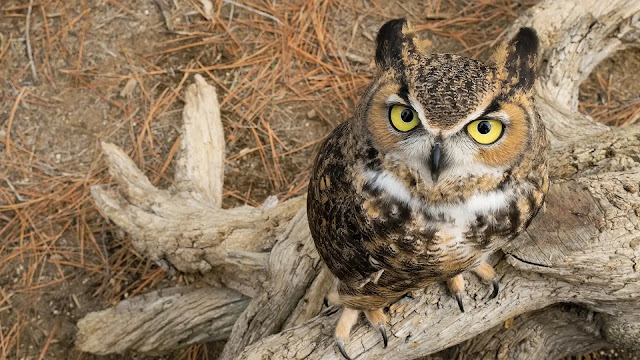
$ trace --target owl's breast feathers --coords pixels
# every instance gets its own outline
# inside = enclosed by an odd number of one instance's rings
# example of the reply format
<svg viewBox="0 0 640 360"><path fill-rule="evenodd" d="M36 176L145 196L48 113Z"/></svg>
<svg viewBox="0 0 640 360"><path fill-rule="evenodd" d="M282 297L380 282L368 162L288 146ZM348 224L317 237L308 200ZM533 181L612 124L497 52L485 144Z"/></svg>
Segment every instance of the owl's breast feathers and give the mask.
<svg viewBox="0 0 640 360"><path fill-rule="evenodd" d="M435 187L406 165L384 159L372 145L352 131L350 122L345 122L334 130L324 143L318 154L309 187L308 204L309 225L318 251L330 270L343 283L351 287L367 287L374 291L382 289L389 293L401 293L422 287L426 284L452 277L474 265L525 229L529 222L541 206L548 183L545 177L533 176L533 172L544 173L544 162L526 171L517 167L499 176L487 175L440 183ZM369 284L375 279L375 286Z"/></svg>

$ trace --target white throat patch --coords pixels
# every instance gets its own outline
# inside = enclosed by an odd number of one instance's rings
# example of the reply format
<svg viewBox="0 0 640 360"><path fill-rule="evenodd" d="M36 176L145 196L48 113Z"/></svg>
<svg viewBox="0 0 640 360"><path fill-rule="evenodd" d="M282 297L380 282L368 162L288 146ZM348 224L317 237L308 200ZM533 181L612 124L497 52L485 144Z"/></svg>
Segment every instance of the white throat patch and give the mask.
<svg viewBox="0 0 640 360"><path fill-rule="evenodd" d="M413 196L403 183L390 173L385 171L375 171L367 170L365 173L365 182L369 184L375 189L383 191L390 196L399 201L408 205L413 209L425 211L434 216L443 215L454 220L456 224L463 225L459 222L465 223L474 219L476 214L483 213L494 213L507 205L514 192L503 190L476 194L470 197L466 202L458 204L442 205L436 205L423 203L417 198Z"/></svg>

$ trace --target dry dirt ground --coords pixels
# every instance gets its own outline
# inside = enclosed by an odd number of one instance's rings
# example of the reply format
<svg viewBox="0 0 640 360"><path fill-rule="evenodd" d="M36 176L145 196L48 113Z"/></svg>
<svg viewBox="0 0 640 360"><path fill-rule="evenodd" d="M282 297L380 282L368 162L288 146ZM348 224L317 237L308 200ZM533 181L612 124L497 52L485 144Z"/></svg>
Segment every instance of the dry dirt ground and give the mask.
<svg viewBox="0 0 640 360"><path fill-rule="evenodd" d="M172 159L178 146L183 90L199 72L218 88L227 145L224 207L260 203L271 193L283 199L305 192L310 163L317 144L338 124L348 118L360 92L371 77L375 33L382 23L396 17L407 16L439 52L453 52L485 60L511 20L536 2L509 0L466 1L462 0L279 0L213 1L210 10L199 0L0 0L0 359L63 359L96 358L73 349L77 321L88 312L110 307L122 299L165 286L198 282L196 275L171 277L135 252L126 235L100 216L89 197L90 186L110 181L99 151L99 141L113 142L124 148L155 184L166 186L172 182ZM615 126L626 126L640 118L640 84L631 77L640 70L640 52L629 50L604 61L583 86L580 108L600 121ZM165 357L186 359L215 358L222 344L215 343L188 347ZM111 358L141 358L133 355Z"/></svg>

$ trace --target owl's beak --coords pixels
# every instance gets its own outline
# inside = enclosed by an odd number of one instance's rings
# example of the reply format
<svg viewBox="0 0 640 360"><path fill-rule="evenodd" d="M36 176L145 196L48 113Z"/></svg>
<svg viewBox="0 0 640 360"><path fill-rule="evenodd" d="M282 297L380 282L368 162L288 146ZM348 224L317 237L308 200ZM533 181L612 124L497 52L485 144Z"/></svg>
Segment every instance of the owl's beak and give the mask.
<svg viewBox="0 0 640 360"><path fill-rule="evenodd" d="M436 183L438 179L439 175L440 168L441 162L441 142L435 142L432 149L430 163L431 176L434 183Z"/></svg>

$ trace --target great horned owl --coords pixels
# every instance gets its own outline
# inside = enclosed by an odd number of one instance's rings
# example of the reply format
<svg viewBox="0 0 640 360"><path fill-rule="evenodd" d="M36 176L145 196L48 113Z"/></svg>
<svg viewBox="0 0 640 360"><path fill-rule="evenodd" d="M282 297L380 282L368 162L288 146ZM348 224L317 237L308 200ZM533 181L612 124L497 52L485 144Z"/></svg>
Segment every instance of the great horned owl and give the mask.
<svg viewBox="0 0 640 360"><path fill-rule="evenodd" d="M381 331L385 347L387 342L383 308L408 292L422 288L434 282L446 280L462 311L463 273L469 269L494 286L494 297L499 291L495 271L485 262L488 256L525 229L541 207L549 186L545 150L547 145L544 126L533 104L532 88L539 41L533 28L522 28L514 38L495 53L489 63L450 54L428 54L425 41L421 41L402 18L384 24L378 33L375 57L377 72L361 98L352 118L334 129L322 145L317 156L309 186L307 211L312 235L319 254L338 281L330 300L345 307L334 332L339 350L347 360L344 344L360 311Z"/></svg>

